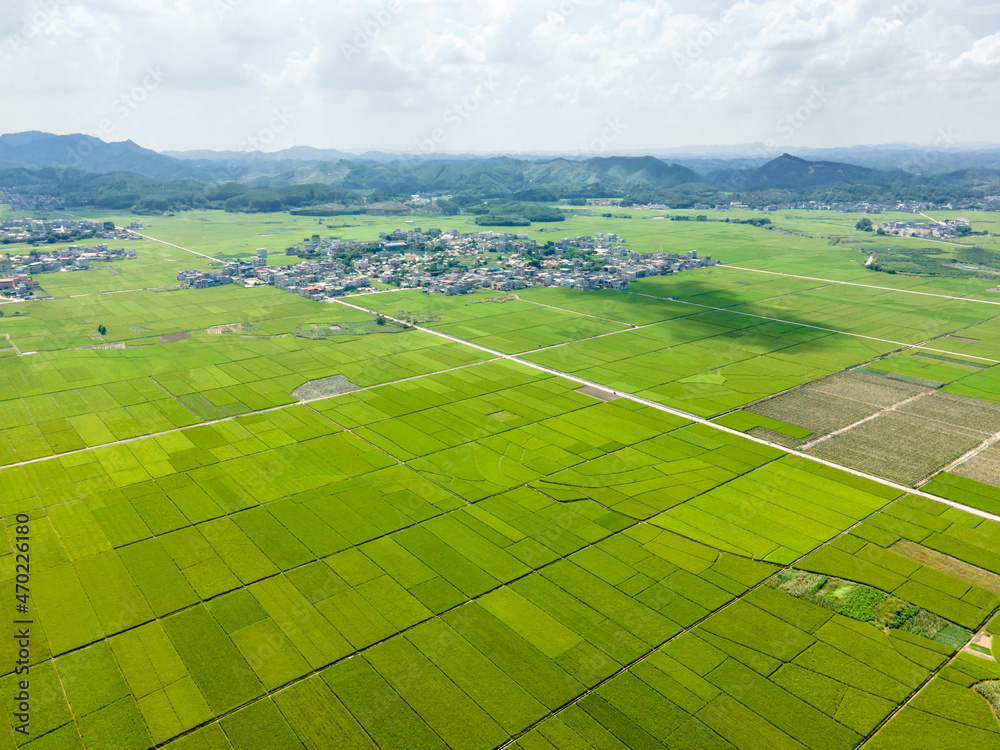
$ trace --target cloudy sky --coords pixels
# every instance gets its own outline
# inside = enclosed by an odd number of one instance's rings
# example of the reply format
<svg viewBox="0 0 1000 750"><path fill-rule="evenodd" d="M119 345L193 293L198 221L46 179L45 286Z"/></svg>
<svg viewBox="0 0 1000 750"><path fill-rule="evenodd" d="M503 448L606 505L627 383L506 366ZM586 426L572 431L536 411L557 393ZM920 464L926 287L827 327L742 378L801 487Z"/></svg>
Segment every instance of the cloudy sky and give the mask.
<svg viewBox="0 0 1000 750"><path fill-rule="evenodd" d="M0 26L0 131L85 132L112 141L130 139L154 149L275 150L292 146L436 152L615 152L709 144L767 143L771 149L898 142L921 143L997 141L1000 94L1000 3L989 0L763 0L738 2L561 0L5 0Z"/></svg>

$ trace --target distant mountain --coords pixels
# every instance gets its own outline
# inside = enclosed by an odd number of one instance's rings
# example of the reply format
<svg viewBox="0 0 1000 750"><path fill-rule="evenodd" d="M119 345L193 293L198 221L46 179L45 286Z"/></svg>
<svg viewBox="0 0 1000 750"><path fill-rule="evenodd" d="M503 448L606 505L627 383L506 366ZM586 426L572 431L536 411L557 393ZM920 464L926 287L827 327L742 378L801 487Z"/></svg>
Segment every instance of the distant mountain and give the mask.
<svg viewBox="0 0 1000 750"><path fill-rule="evenodd" d="M306 146L299 146L275 152L247 151L218 151L206 150L184 151L165 151L160 153L167 156L184 161L247 162L297 162L318 163L343 159L358 159L356 155L333 149L318 149Z"/></svg>
<svg viewBox="0 0 1000 750"><path fill-rule="evenodd" d="M94 137L80 134L68 135L56 135L34 131L0 136L0 166L41 168L52 167L74 169L97 173L107 173L119 171L131 172L145 176L172 178L195 177L190 168L176 160L140 146L130 141L109 143Z"/></svg>
<svg viewBox="0 0 1000 750"><path fill-rule="evenodd" d="M509 196L526 199L594 195L614 195L637 190L666 190L688 185L712 188L704 178L688 168L663 162L653 157L598 157L580 161L557 159L538 163L519 159L502 157L489 160L376 164L344 160L303 167L266 179L270 185L328 184L350 189L398 193L471 192L492 197Z"/></svg>
<svg viewBox="0 0 1000 750"><path fill-rule="evenodd" d="M200 151L157 153L129 141L109 143L90 136L29 132L0 136L0 186L21 186L50 191L80 205L133 206L154 212L160 206L180 208L223 204L237 211L243 205L306 207L323 202L346 202L363 195L374 201L388 201L412 194L451 196L466 206L487 198L539 202L559 199L622 198L628 203L657 202L677 207L718 203L734 192L755 205L795 200L892 202L901 199L942 203L1000 193L1000 149L984 144L937 153L906 144L845 149L869 160L868 165L828 159L811 160L786 153L763 164L733 146L690 149L671 160L650 155L556 158L425 154L411 155L370 152L356 156L340 150L297 147L273 153ZM891 164L891 170L871 167L875 162ZM85 176L110 178L95 181Z"/></svg>
<svg viewBox="0 0 1000 750"><path fill-rule="evenodd" d="M845 163L825 161L809 161L786 153L753 170L734 170L716 175L716 184L723 189L736 189L746 191L779 190L793 190L798 191L827 188L850 188L864 185L882 187L909 185L914 182L914 176L900 170L889 171L873 169Z"/></svg>

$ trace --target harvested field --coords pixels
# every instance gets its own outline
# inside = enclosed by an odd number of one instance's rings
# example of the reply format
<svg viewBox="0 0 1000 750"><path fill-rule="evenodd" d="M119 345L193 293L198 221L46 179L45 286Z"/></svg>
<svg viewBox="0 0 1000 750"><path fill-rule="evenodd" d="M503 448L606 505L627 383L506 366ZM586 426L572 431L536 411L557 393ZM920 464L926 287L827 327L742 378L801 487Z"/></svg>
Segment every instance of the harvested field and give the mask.
<svg viewBox="0 0 1000 750"><path fill-rule="evenodd" d="M160 337L159 342L161 344L168 344L173 343L190 338L191 336L190 332L178 332L180 333L167 334Z"/></svg>
<svg viewBox="0 0 1000 750"><path fill-rule="evenodd" d="M907 399L930 391L929 388L861 372L852 371L833 375L795 389L789 392L747 407L747 411L804 428L816 434L812 438L831 433L874 415ZM807 443L807 439L794 439L783 436L778 442L791 448ZM770 439L771 434L759 434Z"/></svg>
<svg viewBox="0 0 1000 750"><path fill-rule="evenodd" d="M591 386L586 386L575 390L576 392L585 395L604 401L612 401L620 398L620 396L609 391Z"/></svg>
<svg viewBox="0 0 1000 750"><path fill-rule="evenodd" d="M124 341L120 341L118 342L112 342L89 346L84 347L80 347L80 349L95 350L123 350L129 348L135 348L133 347L128 347Z"/></svg>
<svg viewBox="0 0 1000 750"><path fill-rule="evenodd" d="M900 554L941 572L993 592L1000 594L1000 575L991 572L902 538L889 548L893 552Z"/></svg>
<svg viewBox="0 0 1000 750"><path fill-rule="evenodd" d="M749 407L747 411L798 426L820 435L829 433L877 413L879 408L849 399L820 392L805 386L783 395ZM799 444L806 441L802 439L795 444Z"/></svg>
<svg viewBox="0 0 1000 750"><path fill-rule="evenodd" d="M994 714L1000 722L1000 681L991 680L982 682L974 686L974 690L984 697L989 703Z"/></svg>
<svg viewBox="0 0 1000 750"><path fill-rule="evenodd" d="M939 421L947 425L963 427L974 431L984 437L1000 432L1000 404L992 402L944 392L937 392L927 398L916 401L901 408L902 412L934 421Z"/></svg>
<svg viewBox="0 0 1000 750"><path fill-rule="evenodd" d="M965 650L974 655L991 661L995 661L992 651L993 643L993 635L987 632L978 633Z"/></svg>
<svg viewBox="0 0 1000 750"><path fill-rule="evenodd" d="M808 429L816 434L808 438L795 439L757 428L750 433L793 448L801 448L815 440L838 433L804 449L816 456L898 482L913 486L1000 431L1000 404L940 391L925 385L892 379L864 372L852 371L834 375L747 407L746 411ZM1000 486L1000 451L985 452L964 465L963 476Z"/></svg>
<svg viewBox="0 0 1000 750"><path fill-rule="evenodd" d="M810 454L912 487L980 443L986 433L957 425L949 425L899 411L893 411L842 433L808 450Z"/></svg>
<svg viewBox="0 0 1000 750"><path fill-rule="evenodd" d="M746 431L746 434L765 440L769 442L791 448L795 448L802 444L805 440L801 438L796 438L765 427L756 426Z"/></svg>
<svg viewBox="0 0 1000 750"><path fill-rule="evenodd" d="M226 333L241 333L248 329L241 322L232 324L213 326L206 329L206 333L210 335L216 335Z"/></svg>
<svg viewBox="0 0 1000 750"><path fill-rule="evenodd" d="M359 388L347 378L341 375L337 375L308 382L293 391L292 395L299 400L315 400L353 391Z"/></svg>
<svg viewBox="0 0 1000 750"><path fill-rule="evenodd" d="M857 372L872 375L886 379L905 383L932 390L940 389L947 383L942 381L918 376L901 372L893 372L876 369L872 367L865 366L854 370Z"/></svg>
<svg viewBox="0 0 1000 750"><path fill-rule="evenodd" d="M380 324L375 319L353 322L339 322L331 324L310 324L299 326L293 334L298 337L314 340L321 340L341 336L362 336L374 334L385 334L400 333L407 330L407 326L388 320Z"/></svg>
<svg viewBox="0 0 1000 750"><path fill-rule="evenodd" d="M994 486L1000 487L1000 443L995 443L966 461L951 470L952 473L980 482Z"/></svg>
<svg viewBox="0 0 1000 750"><path fill-rule="evenodd" d="M805 387L818 392L845 398L881 408L887 408L929 389L910 383L888 379L862 372L851 371L833 375L815 382Z"/></svg>

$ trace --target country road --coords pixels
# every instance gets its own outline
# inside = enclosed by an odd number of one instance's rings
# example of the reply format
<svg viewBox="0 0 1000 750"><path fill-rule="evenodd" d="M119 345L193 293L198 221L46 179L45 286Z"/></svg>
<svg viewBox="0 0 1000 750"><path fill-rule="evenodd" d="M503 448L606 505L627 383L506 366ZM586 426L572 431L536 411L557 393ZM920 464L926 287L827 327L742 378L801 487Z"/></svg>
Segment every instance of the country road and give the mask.
<svg viewBox="0 0 1000 750"><path fill-rule="evenodd" d="M615 395L670 415L751 441L815 463L846 472L896 490L903 494L911 494L964 511L973 515L1000 523L999 516L937 496L919 489L912 488L813 456L716 423L708 419L625 392L567 373L480 345L443 332L419 325L412 325L413 329L489 354L493 360L505 360L583 385L609 391ZM831 284L840 284L944 298L973 303L1000 305L1000 303L906 290L899 290L882 287L731 266L716 266L716 268L726 268L799 278ZM210 256L151 237L146 238L212 260L218 260ZM350 308L370 314L376 311L337 298L335 302ZM46 457L11 465L16 466L37 463L54 457ZM386 318L403 325L411 325L406 321L381 313ZM247 413L241 416L278 410L286 405ZM112 442L107 445L133 442L147 436ZM238 416L215 421L227 421ZM185 428L179 428L167 432L175 432ZM417 376L406 380L416 379L424 376Z"/></svg>

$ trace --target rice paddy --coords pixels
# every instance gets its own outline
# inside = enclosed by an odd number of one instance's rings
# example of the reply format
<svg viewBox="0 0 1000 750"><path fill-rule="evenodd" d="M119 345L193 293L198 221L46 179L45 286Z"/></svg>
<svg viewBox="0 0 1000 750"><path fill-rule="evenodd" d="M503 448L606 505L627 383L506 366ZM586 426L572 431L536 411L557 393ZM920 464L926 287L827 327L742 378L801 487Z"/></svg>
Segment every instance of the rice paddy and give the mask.
<svg viewBox="0 0 1000 750"><path fill-rule="evenodd" d="M533 288L498 303L493 292L448 298L412 292L352 297L352 304L419 323L424 330L379 331L367 313L270 289L141 290L70 298L95 276L60 274L54 299L5 306L0 329L14 344L0 366L0 509L9 535L0 585L12 616L30 618L29 676L16 673L20 646L10 637L0 647L0 691L9 721L0 723L0 748L460 748L890 748L906 746L1000 748L1000 726L991 703L1000 668L962 649L1000 610L1000 523L994 451L935 473L1000 429L990 345L996 311L970 281L871 276L848 247L718 222L650 222L636 214L611 225L642 250L698 247L734 265L795 273L812 280L720 267L642 281L622 293ZM310 219L192 215L151 219L147 233L215 256L240 256L270 227L311 231ZM174 252L152 244L128 272L151 284ZM864 419L854 452L803 447ZM389 221L350 216L342 235L368 238ZM609 230L600 216L567 221L566 234ZM29 681L29 734L17 731L23 679ZM30 577L27 613L15 612L20 576ZM795 211L777 219L799 230L818 218ZM926 494L884 482L903 470ZM828 282L879 283L877 293ZM910 295L904 288L962 299Z"/></svg>

